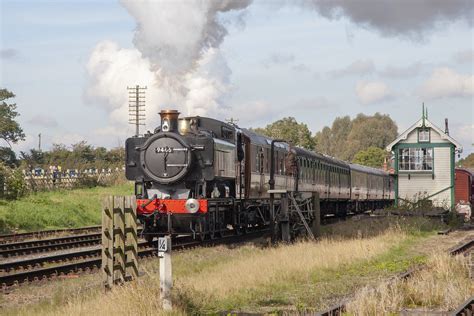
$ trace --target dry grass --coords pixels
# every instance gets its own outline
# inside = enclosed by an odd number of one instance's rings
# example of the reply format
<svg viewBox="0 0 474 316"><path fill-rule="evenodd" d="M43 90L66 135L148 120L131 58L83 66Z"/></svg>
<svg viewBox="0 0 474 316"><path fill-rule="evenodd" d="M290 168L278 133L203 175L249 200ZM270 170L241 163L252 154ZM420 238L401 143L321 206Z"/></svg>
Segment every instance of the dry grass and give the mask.
<svg viewBox="0 0 474 316"><path fill-rule="evenodd" d="M369 260L385 252L393 245L405 239L406 235L399 231L390 231L379 237L341 241L325 239L318 243L303 242L293 245L261 250L256 249L251 254L237 258L228 264L203 271L199 274L182 279L178 279L176 283L177 296L182 301L189 301L191 306L202 308L206 306L211 307L209 302L215 302L215 308L229 309L249 304L253 301L258 301L254 295L258 294L264 297L272 293L272 289L300 285L312 279L314 274L325 269L337 269L342 266L363 260Z"/></svg>
<svg viewBox="0 0 474 316"><path fill-rule="evenodd" d="M425 252L418 251L422 244L433 237L429 232L431 224L393 221L376 222L385 228L376 237L360 230L371 226L364 220L354 222L340 223L343 228L340 235L336 224L331 235L316 243L304 242L272 248L259 248L250 244L231 249L223 246L190 250L173 254L173 272L175 283L172 295L177 314L214 314L224 311L234 311L276 313L287 310L312 312L324 309L346 298L350 297L361 288L372 288L395 273L403 271L414 264L426 262ZM0 309L4 315L86 315L94 314L107 315L154 315L162 313L159 298L158 260L141 261L140 270L147 273L135 282L119 287L108 293L104 292L98 275L85 276L78 279L46 283L41 287L22 287L10 294L0 297ZM366 238L350 238L350 230L356 236L362 236ZM12 298L18 302L12 304Z"/></svg>
<svg viewBox="0 0 474 316"><path fill-rule="evenodd" d="M335 240L325 239L318 243L304 242L272 248L262 249L249 245L230 250L224 246L177 253L174 257L173 265L175 278L173 301L178 310L174 314L213 314L225 310L270 311L304 308L319 308L313 300L321 298L306 289L310 286L319 286L318 290L325 295L340 295L341 290L349 295L354 289L353 281L344 279L344 274L349 266L369 264L410 238L407 234L397 230L391 230L379 236L363 239ZM154 315L162 313L159 298L158 264L156 260L151 260L140 267L148 274L134 282L105 293L96 279L87 281L79 279L74 289L71 281L65 284L62 289L54 289L57 293L49 300L43 298L41 303L9 310L7 314L26 315L36 314L47 315ZM339 284L339 288L335 288L333 284Z"/></svg>
<svg viewBox="0 0 474 316"><path fill-rule="evenodd" d="M398 280L390 282L385 282L375 288L366 287L356 293L355 299L348 306L348 313L355 315L381 315L397 313L405 308L421 308L428 311L438 310L445 311L449 311L454 309L474 293L474 284L469 278L467 259L461 256L452 257L444 253L437 253L430 256L427 262L426 268L418 271L410 278L406 280Z"/></svg>

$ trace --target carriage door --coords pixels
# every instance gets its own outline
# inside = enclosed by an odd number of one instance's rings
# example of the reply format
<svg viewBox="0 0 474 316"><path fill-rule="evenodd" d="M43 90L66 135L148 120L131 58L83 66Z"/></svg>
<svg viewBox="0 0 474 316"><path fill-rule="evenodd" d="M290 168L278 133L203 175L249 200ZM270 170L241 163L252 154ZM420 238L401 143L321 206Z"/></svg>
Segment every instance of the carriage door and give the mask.
<svg viewBox="0 0 474 316"><path fill-rule="evenodd" d="M247 136L243 135L244 146L245 150L245 157L244 178L244 190L245 198L248 198L250 194L251 178L251 147L250 140Z"/></svg>

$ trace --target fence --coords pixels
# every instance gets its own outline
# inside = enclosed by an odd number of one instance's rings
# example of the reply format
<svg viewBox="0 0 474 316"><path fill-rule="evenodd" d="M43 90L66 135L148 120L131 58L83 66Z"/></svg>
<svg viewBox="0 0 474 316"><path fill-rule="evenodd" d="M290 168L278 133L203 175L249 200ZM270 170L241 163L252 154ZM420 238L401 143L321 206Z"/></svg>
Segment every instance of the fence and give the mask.
<svg viewBox="0 0 474 316"><path fill-rule="evenodd" d="M136 279L138 275L138 254L136 212L135 207L136 201L134 196L110 196L103 200L102 227L102 268L105 286L110 289L115 284L131 280Z"/></svg>
<svg viewBox="0 0 474 316"><path fill-rule="evenodd" d="M12 175L0 173L0 199L3 198L13 191L18 189L18 185L25 188L21 189L27 192L49 191L59 189L71 189L81 187L91 187L101 185L105 186L120 183L124 180L124 168L116 168L114 169L90 170L69 172L71 171L69 170L65 172L53 171L47 171L41 170L41 172L29 171L23 170L23 175L19 174L17 176L19 180L14 182L17 187L9 187L8 182L6 177L10 177ZM23 177L23 183L19 184L21 181Z"/></svg>

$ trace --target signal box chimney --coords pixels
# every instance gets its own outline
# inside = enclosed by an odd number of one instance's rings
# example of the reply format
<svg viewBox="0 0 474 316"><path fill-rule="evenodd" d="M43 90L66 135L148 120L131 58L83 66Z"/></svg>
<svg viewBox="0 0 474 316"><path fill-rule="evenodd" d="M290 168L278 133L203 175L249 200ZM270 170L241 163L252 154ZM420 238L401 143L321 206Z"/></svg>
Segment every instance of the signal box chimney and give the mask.
<svg viewBox="0 0 474 316"><path fill-rule="evenodd" d="M449 129L448 122L448 118L445 118L445 134L449 135Z"/></svg>

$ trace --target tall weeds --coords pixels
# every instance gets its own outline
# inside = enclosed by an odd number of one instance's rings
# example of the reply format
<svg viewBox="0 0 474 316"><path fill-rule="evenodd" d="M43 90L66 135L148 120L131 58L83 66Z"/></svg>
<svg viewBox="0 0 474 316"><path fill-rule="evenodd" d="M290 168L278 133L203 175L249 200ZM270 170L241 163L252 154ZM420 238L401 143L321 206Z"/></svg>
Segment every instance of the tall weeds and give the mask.
<svg viewBox="0 0 474 316"><path fill-rule="evenodd" d="M400 280L389 282L385 282L375 288L366 287L357 293L353 301L348 304L348 310L349 314L358 315L380 315L397 313L406 308L421 308L429 311L436 310L447 311L452 310L474 293L474 285L468 276L468 270L467 259L461 256L453 257L443 253L431 254L427 262L426 268L420 270L414 273L412 277L406 280Z"/></svg>

